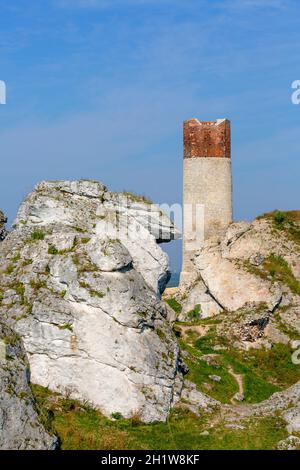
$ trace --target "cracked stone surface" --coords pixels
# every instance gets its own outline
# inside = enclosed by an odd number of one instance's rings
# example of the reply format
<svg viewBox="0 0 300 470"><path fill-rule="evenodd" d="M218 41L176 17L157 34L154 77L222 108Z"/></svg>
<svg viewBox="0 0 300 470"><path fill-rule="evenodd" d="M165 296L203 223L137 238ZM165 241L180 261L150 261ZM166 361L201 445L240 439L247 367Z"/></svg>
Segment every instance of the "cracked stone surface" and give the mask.
<svg viewBox="0 0 300 470"><path fill-rule="evenodd" d="M267 218L259 218L251 223L247 222L240 222L231 224L223 237L219 240L207 239L194 257L194 280L188 285L181 285L176 296L183 308L179 320L185 320L188 312L192 310L198 303L201 308L201 317L204 318L216 315L223 311L233 312L248 306L254 307L264 303L270 313L280 305L284 307L294 308L294 315L297 329L299 321L298 314L300 302L300 296L293 293L287 285L282 282L276 281L267 273L263 271L263 263L272 254L279 256L286 262L296 280L300 281L300 257L298 245L284 231L275 230L271 220ZM289 318L289 312L285 316Z"/></svg>
<svg viewBox="0 0 300 470"><path fill-rule="evenodd" d="M119 411L126 418L138 412L143 421L165 420L174 400L174 390L182 379L178 347L169 320L170 312L159 296L169 277L168 258L157 243L178 237L178 232L168 218L156 207L135 196L109 192L103 184L92 181L56 182L41 182L22 204L11 232L1 244L0 255L1 264L0 283L1 294L0 315L21 336L29 359L32 382L81 400L88 401L108 416Z"/></svg>
<svg viewBox="0 0 300 470"><path fill-rule="evenodd" d="M36 411L34 401L29 384L29 366L23 346L16 334L9 328L0 321L0 449L21 450L51 450L56 448L57 443L57 439L49 435L40 423Z"/></svg>

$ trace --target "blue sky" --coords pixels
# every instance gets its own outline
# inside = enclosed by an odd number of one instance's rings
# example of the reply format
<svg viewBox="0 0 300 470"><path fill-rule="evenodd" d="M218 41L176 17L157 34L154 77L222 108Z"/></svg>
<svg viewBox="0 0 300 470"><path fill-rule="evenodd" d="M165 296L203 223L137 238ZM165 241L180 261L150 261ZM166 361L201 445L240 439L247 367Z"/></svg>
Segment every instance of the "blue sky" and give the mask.
<svg viewBox="0 0 300 470"><path fill-rule="evenodd" d="M7 84L7 105L0 105L0 143L1 165L0 206L12 220L22 199L38 181L45 179L75 179L84 177L102 180L113 190L132 190L149 196L157 203L181 203L182 157L182 121L193 116L205 121L227 116L232 122L232 149L235 219L251 219L260 213L277 208L286 209L299 208L300 107L291 103L291 83L300 77L300 19L297 2L291 0L40 0L0 0L0 78ZM180 268L180 242L164 245L171 256L173 270Z"/></svg>

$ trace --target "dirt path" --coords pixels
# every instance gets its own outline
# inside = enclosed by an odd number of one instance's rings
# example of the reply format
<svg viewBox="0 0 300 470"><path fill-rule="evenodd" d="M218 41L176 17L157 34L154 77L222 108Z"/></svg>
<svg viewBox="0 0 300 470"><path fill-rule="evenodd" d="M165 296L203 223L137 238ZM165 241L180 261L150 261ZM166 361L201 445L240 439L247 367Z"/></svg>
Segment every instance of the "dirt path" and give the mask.
<svg viewBox="0 0 300 470"><path fill-rule="evenodd" d="M179 326L183 338L189 345L189 339L187 333L188 331L192 331L196 333L201 337L205 336L207 334L211 327L210 325L198 325L190 326L181 325ZM229 374L234 378L238 385L239 390L238 393L242 396L244 396L244 391L243 374L236 374L232 366L226 367ZM243 408L246 406L241 403L238 400L234 399L235 394L230 400L231 404L235 406L233 407L239 408L239 407ZM206 355L214 358L220 357L220 353L215 353L211 354Z"/></svg>
<svg viewBox="0 0 300 470"><path fill-rule="evenodd" d="M233 376L237 383L239 388L239 394L244 395L243 377L241 374L236 374L231 366L228 367L228 372ZM231 403L236 405L236 401L234 399L234 397L231 398Z"/></svg>

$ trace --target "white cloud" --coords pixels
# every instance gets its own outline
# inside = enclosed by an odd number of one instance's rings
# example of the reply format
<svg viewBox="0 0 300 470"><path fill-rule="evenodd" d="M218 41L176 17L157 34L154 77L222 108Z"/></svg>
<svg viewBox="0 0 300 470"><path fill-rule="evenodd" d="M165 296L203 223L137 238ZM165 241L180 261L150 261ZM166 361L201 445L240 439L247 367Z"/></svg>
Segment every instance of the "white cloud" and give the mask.
<svg viewBox="0 0 300 470"><path fill-rule="evenodd" d="M170 3L174 3L174 0L56 0L57 4L62 7L89 8L108 8L124 6L142 6L147 4L151 5L155 4L161 6L159 5Z"/></svg>
<svg viewBox="0 0 300 470"><path fill-rule="evenodd" d="M224 9L240 10L244 9L271 8L276 9L280 9L288 6L289 1L277 0L223 0L217 4L217 6Z"/></svg>
<svg viewBox="0 0 300 470"><path fill-rule="evenodd" d="M122 7L155 5L162 6L165 4L179 5L187 7L188 6L193 6L197 8L201 5L215 8L237 10L253 8L282 8L287 7L291 0L219 0L215 2L211 2L211 0L55 0L56 4L61 7L74 8L115 8Z"/></svg>

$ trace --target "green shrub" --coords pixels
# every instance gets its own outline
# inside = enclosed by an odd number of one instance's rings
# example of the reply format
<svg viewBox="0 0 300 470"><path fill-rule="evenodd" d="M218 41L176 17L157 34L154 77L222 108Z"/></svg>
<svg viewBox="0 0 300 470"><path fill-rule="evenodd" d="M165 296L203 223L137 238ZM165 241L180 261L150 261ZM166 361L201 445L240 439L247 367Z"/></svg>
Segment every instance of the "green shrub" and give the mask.
<svg viewBox="0 0 300 470"><path fill-rule="evenodd" d="M201 308L200 304L196 304L194 308L187 313L187 317L192 320L199 319L199 318L201 314Z"/></svg>
<svg viewBox="0 0 300 470"><path fill-rule="evenodd" d="M286 217L284 213L280 211L276 211L274 214L273 219L276 226L281 227L283 227L282 226L286 219Z"/></svg>
<svg viewBox="0 0 300 470"><path fill-rule="evenodd" d="M102 292L97 291L93 290L90 290L90 295L93 297L103 298L106 295Z"/></svg>
<svg viewBox="0 0 300 470"><path fill-rule="evenodd" d="M24 296L25 292L25 288L24 284L20 282L21 283L18 283L15 287L15 289L16 293L22 297Z"/></svg>
<svg viewBox="0 0 300 470"><path fill-rule="evenodd" d="M49 246L48 250L48 254L57 255L59 252L57 248L55 246L51 245L52 246Z"/></svg>
<svg viewBox="0 0 300 470"><path fill-rule="evenodd" d="M22 264L23 266L27 266L33 263L33 260L31 259L28 259L24 260Z"/></svg>
<svg viewBox="0 0 300 470"><path fill-rule="evenodd" d="M6 272L5 270L6 274L7 274L9 275L13 273L14 269L14 267L11 263L8 267L7 265Z"/></svg>
<svg viewBox="0 0 300 470"><path fill-rule="evenodd" d="M43 281L38 279L36 280L31 280L30 283L31 288L36 291L42 288L47 288L47 284L46 281Z"/></svg>
<svg viewBox="0 0 300 470"><path fill-rule="evenodd" d="M44 240L45 236L44 232L40 230L34 230L31 234L31 239L35 241L38 240Z"/></svg>
<svg viewBox="0 0 300 470"><path fill-rule="evenodd" d="M20 259L20 253L19 253L15 255L12 260L14 262L12 263L17 263Z"/></svg>

